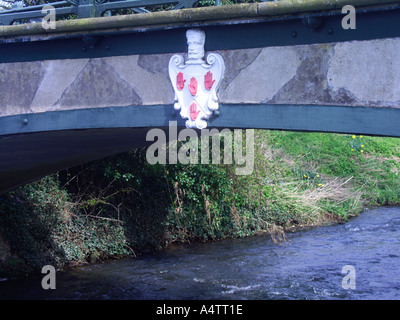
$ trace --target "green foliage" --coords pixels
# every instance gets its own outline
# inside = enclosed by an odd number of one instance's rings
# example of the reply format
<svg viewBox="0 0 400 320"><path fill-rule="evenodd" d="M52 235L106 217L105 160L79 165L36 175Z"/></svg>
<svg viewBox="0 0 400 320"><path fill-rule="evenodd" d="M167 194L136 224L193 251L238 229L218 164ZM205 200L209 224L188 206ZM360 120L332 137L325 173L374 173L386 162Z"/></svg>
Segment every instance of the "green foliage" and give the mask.
<svg viewBox="0 0 400 320"><path fill-rule="evenodd" d="M0 220L2 234L9 240L12 252L16 253L27 265L24 271L38 271L46 264L62 267L69 263L85 261L94 249L109 257L128 254L125 237L120 225L109 221L95 220L89 220L75 212L74 206L70 201L68 193L59 184L57 175L52 175L27 185L5 195L0 202Z"/></svg>
<svg viewBox="0 0 400 320"><path fill-rule="evenodd" d="M307 163L316 166L321 177L336 177L346 179L351 178L352 189L360 191L362 200L367 203L377 205L399 203L399 187L400 180L398 176L399 168L399 140L395 138L388 138L348 135L321 133L306 133L278 132L273 135L273 144L283 149L285 153L297 158L301 157L302 163ZM294 173L300 176L303 172L295 168ZM311 173L306 174L307 169L303 173L309 177Z"/></svg>
<svg viewBox="0 0 400 320"><path fill-rule="evenodd" d="M73 263L92 262L112 257L121 257L131 254L135 255L164 247L174 241L184 242L216 240L231 237L243 237L266 231L279 238L283 238L283 231L301 227L318 225L331 221L346 221L350 216L358 214L364 206L395 204L400 203L400 149L399 139L319 133L305 133L257 130L255 136L254 172L246 176L235 175L235 165L217 165L183 164L151 165L146 161L144 149L136 150L96 161L49 176L4 195L0 201L0 222L1 234L9 241L13 253L18 257L3 266L3 270L15 269L25 273L28 269L37 270L46 263L62 267Z"/></svg>
<svg viewBox="0 0 400 320"><path fill-rule="evenodd" d="M17 252L25 261L29 261L30 266L36 269L42 266L42 261L51 264L56 264L59 251L51 237L51 228L61 223L61 217L59 214L59 205L65 195L66 194L58 189L53 176L49 176L38 182L19 189L6 195L0 202L0 220L3 234L8 239L12 239L11 245L13 251Z"/></svg>
<svg viewBox="0 0 400 320"><path fill-rule="evenodd" d="M168 226L170 230L175 228L180 230L178 237L174 237L174 240L187 240L179 237L182 233L191 238L203 240L213 239L219 237L222 233L223 226L227 223L227 214L229 218L229 198L232 198L231 190L232 182L227 176L227 172L222 166L212 165L181 165L168 166L168 179L174 188L174 193L173 208L174 214L169 215ZM171 234L175 233L170 231Z"/></svg>

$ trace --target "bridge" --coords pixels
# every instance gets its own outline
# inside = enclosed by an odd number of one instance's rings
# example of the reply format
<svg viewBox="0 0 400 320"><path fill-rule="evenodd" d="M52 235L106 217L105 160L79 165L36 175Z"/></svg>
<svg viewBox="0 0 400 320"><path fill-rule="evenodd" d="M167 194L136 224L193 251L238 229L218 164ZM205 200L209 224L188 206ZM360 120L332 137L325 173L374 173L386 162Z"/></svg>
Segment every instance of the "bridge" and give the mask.
<svg viewBox="0 0 400 320"><path fill-rule="evenodd" d="M15 9L6 14L0 13L0 80L0 194L47 174L79 164L146 145L146 132L152 128L160 128L168 132L169 121L176 121L181 129L186 123L174 108L176 95L169 74L169 61L173 55L187 56L188 47L186 33L188 29L200 29L206 34L205 51L216 53L224 60L225 71L216 91L219 107L207 121L208 128L252 128L345 133L400 137L400 2L392 0L328 0L288 0L195 8L188 8L194 1L175 2L174 11L147 12L142 6L150 1L128 1L127 7L134 7L136 14L113 16L101 16L125 1L109 2L82 0L77 3L56 7L55 13L65 14L76 13L79 19L57 20L55 28L45 28L41 22L14 24L15 19L28 19L28 11ZM342 12L343 7L351 3L355 9L355 22L346 18L352 11ZM44 17L47 12L32 10L31 17ZM355 26L345 26L350 20Z"/></svg>

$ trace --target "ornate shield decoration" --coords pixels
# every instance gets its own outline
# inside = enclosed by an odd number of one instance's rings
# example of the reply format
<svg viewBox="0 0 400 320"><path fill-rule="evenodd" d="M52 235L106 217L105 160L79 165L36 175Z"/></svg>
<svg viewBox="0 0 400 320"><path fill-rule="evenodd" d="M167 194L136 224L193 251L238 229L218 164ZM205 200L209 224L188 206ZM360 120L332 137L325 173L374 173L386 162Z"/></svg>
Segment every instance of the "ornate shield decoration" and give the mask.
<svg viewBox="0 0 400 320"><path fill-rule="evenodd" d="M174 109L179 111L183 119L186 119L186 128L194 128L203 129L207 127L207 121L218 108L218 104L217 91L223 77L225 67L222 57L216 53L207 54L206 62L203 60L204 54L205 33L201 30L191 29L186 32L188 44L188 59L185 63L183 56L179 55L172 56L169 62L169 74L171 82L175 92L175 100Z"/></svg>

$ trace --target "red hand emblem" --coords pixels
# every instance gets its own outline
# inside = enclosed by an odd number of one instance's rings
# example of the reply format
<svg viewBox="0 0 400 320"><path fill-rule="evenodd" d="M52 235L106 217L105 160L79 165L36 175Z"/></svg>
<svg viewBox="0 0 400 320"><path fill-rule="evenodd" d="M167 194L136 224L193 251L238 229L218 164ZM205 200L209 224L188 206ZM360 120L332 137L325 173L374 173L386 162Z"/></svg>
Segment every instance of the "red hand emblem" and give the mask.
<svg viewBox="0 0 400 320"><path fill-rule="evenodd" d="M197 87L198 83L195 77L192 77L189 85L189 90L193 97L194 96L197 94Z"/></svg>
<svg viewBox="0 0 400 320"><path fill-rule="evenodd" d="M205 76L204 79L205 88L208 90L211 90L212 87L215 81L215 80L212 79L213 75L210 71L208 71Z"/></svg>
<svg viewBox="0 0 400 320"><path fill-rule="evenodd" d="M190 117L192 121L196 120L197 117L200 112L200 110L197 110L197 106L195 102L193 102L190 107Z"/></svg>
<svg viewBox="0 0 400 320"><path fill-rule="evenodd" d="M186 80L183 79L183 73L181 72L179 72L177 76L177 88L178 90L182 90L184 88L184 84Z"/></svg>

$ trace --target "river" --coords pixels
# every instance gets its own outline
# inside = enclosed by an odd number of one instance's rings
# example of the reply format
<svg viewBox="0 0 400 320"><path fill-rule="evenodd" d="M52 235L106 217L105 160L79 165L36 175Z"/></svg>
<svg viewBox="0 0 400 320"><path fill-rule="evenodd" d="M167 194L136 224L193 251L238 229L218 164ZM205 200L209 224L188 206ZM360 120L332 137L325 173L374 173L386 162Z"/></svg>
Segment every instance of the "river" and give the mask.
<svg viewBox="0 0 400 320"><path fill-rule="evenodd" d="M43 290L41 286L41 278L29 278L18 280L5 280L0 282L0 298L5 299L130 299L134 300L147 299L207 299L236 299L263 300L280 299L312 300L343 299L400 299L400 207L368 210L344 224L326 226L287 234L287 241L278 246L266 235L218 242L173 246L155 254L148 255L135 259L126 259L85 266L70 272L57 272L56 277L56 290ZM344 284L353 284L352 288L342 284L343 277L352 278ZM344 266L350 266L350 271L341 273Z"/></svg>

